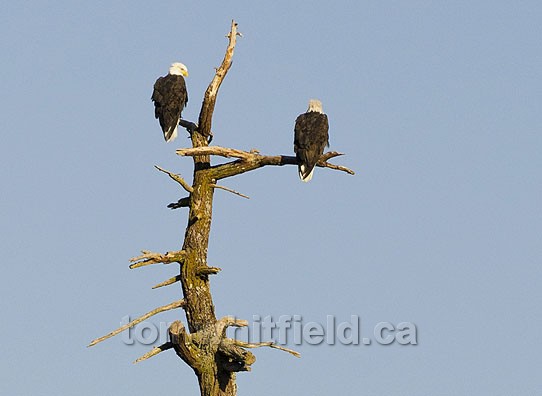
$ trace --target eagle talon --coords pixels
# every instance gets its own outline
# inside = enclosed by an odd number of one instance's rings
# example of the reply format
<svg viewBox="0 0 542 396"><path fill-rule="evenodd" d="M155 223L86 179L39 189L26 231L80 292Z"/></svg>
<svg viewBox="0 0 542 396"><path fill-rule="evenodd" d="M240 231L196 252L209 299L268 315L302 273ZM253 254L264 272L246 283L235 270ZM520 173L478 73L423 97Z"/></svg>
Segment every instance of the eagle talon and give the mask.
<svg viewBox="0 0 542 396"><path fill-rule="evenodd" d="M186 120L180 119L179 121L179 125L187 130L191 137L194 131L196 131L198 127L197 124L194 123Z"/></svg>

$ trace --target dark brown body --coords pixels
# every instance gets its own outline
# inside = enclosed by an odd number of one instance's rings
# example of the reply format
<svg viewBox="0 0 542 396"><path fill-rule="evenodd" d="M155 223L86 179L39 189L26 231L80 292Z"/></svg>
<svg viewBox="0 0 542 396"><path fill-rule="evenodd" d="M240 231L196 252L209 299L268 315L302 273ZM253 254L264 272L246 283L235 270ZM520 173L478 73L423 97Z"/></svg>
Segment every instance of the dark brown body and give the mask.
<svg viewBox="0 0 542 396"><path fill-rule="evenodd" d="M299 115L296 120L294 131L294 150L298 161L299 173L300 178L304 181L309 181L312 177L313 170L318 160L323 153L326 146L329 146L329 137L328 132L329 128L327 115L319 112L311 111L306 113Z"/></svg>

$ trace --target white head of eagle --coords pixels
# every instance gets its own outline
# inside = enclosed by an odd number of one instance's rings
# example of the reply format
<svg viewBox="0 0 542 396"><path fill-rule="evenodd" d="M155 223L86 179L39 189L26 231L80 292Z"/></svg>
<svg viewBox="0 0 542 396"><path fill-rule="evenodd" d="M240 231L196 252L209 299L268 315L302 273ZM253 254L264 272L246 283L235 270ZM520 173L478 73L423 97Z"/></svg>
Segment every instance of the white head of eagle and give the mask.
<svg viewBox="0 0 542 396"><path fill-rule="evenodd" d="M188 96L184 77L188 77L188 71L186 66L182 63L176 62L171 65L169 69L169 73L165 76L158 78L155 83L153 93L151 98L154 103L155 109L155 117L159 120L166 142L174 140L177 136L177 131L182 111L188 103Z"/></svg>
<svg viewBox="0 0 542 396"><path fill-rule="evenodd" d="M307 182L311 180L313 175L314 169L326 146L329 146L329 141L328 130L329 128L327 115L323 113L322 104L320 100L310 98L308 110L297 117L294 130L294 150L298 164L298 168L299 176L302 181Z"/></svg>

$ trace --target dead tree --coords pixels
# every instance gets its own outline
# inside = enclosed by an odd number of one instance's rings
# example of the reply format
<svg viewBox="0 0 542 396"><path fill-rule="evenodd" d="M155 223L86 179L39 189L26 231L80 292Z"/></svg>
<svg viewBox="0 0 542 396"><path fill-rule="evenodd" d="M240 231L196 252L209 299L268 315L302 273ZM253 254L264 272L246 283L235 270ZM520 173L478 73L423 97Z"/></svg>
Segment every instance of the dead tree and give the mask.
<svg viewBox="0 0 542 396"><path fill-rule="evenodd" d="M236 23L232 20L225 57L205 93L197 125L182 125L191 131L192 147L177 150L177 155L193 157L194 166L192 186L179 175L157 167L180 185L188 196L169 206L173 208L185 207L189 208L188 220L182 249L162 254L143 250L141 255L130 260L132 269L148 265L178 263L180 267L180 274L154 286L156 288L180 282L183 294L182 299L155 309L112 332L91 342L91 346L132 327L158 313L177 308L183 308L186 314L187 330L181 321L176 321L168 328L169 342L154 348L135 362L139 362L172 348L180 358L193 369L197 377L202 396L236 395L235 372L249 371L256 357L246 349L266 346L286 351L299 357L299 353L270 342L250 343L226 337L226 328L247 326L249 322L231 317L216 318L210 287L209 276L219 273L220 269L207 264L207 253L212 215L213 196L215 189L220 188L237 194L241 194L217 184L221 180L266 166L297 165L295 156L265 156L254 150L250 152L208 145L212 137L211 129L213 113L219 88L231 65L238 32ZM321 157L317 165L354 174L349 168L327 163L329 159L342 154L335 152L328 152ZM237 159L216 166L211 164L211 155Z"/></svg>

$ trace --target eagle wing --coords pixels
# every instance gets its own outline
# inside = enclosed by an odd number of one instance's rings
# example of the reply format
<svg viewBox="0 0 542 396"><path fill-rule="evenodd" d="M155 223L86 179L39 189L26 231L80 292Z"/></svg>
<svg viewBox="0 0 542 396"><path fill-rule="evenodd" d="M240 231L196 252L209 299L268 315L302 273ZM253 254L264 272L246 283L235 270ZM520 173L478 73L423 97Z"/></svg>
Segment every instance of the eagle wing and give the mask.
<svg viewBox="0 0 542 396"><path fill-rule="evenodd" d="M156 80L151 98L154 103L155 109L155 118L159 119L160 125L166 136L166 141L177 126L180 119L182 111L188 102L188 96L185 81L183 77L179 75L167 75Z"/></svg>

